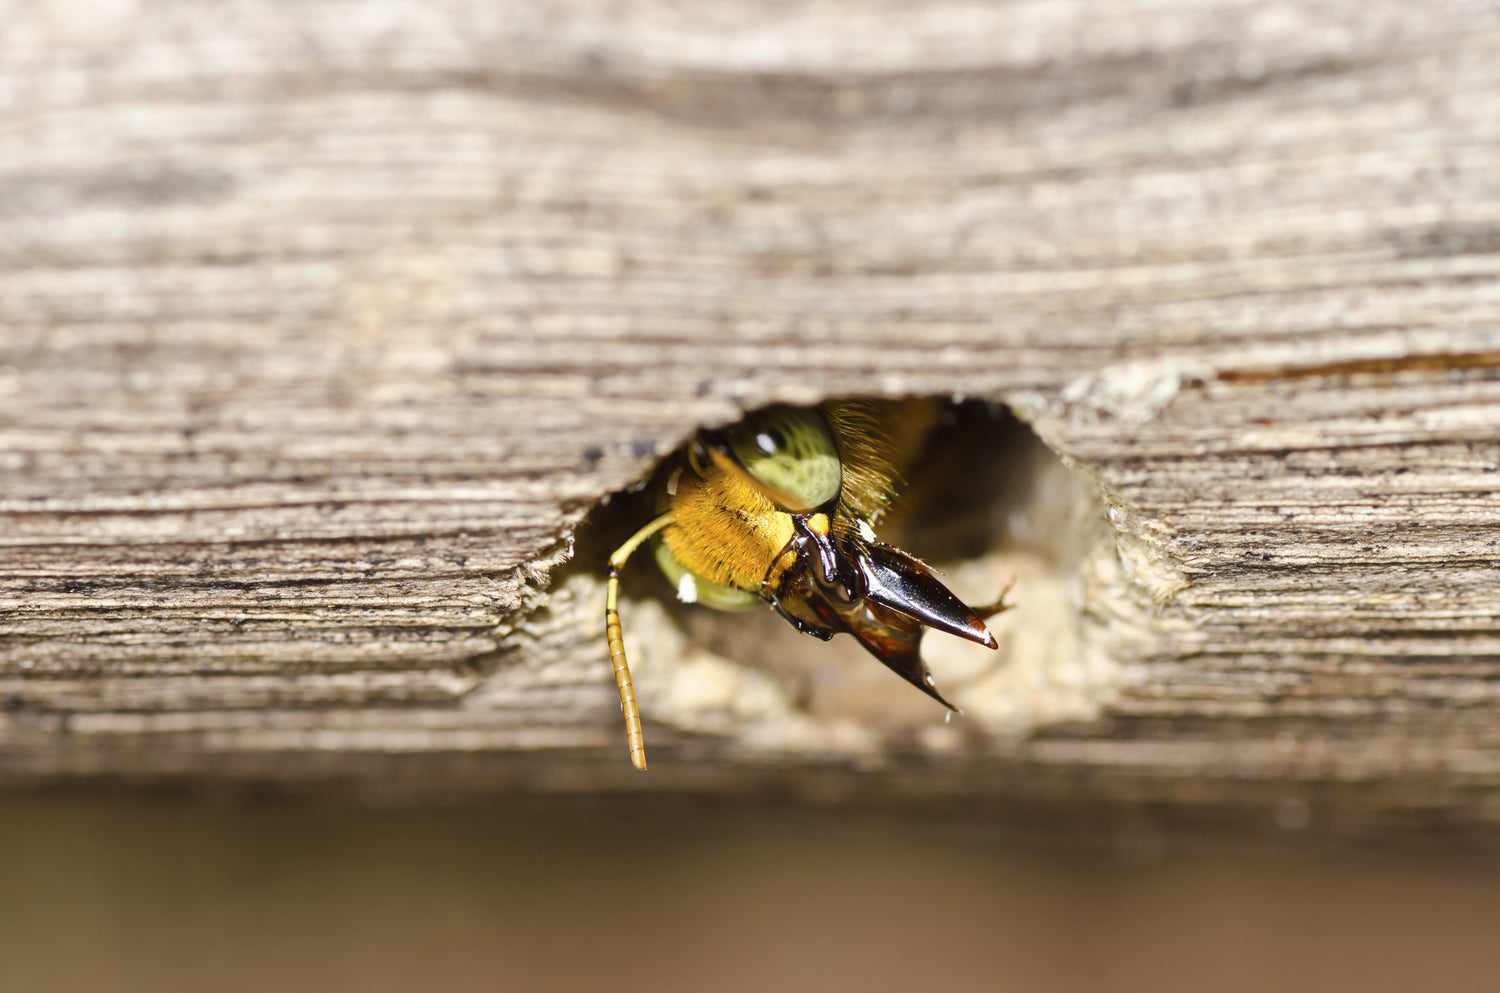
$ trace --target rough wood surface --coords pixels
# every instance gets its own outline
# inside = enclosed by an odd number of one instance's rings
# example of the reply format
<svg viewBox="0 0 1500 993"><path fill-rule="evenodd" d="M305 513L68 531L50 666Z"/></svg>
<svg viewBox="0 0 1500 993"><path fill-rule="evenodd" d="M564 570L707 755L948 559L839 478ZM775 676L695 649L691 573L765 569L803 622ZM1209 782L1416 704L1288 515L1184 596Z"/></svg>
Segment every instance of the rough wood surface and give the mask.
<svg viewBox="0 0 1500 993"><path fill-rule="evenodd" d="M4 4L0 24L0 776L12 783L95 775L354 782L395 791L626 788L1173 804L1302 824L1490 826L1500 817L1500 138L1500 18L1493 4L1460 2L800 3L442 3L124 1ZM778 673L758 670L647 595L632 602L654 768L644 780L627 768L598 618L596 566L566 562L574 528L596 500L635 481L691 431L771 400L917 393L1006 402L1078 470L1102 525L1074 560L992 563L1018 577L1005 659L972 673L970 718L943 728L930 713L841 702L808 709ZM789 664L822 673L825 646L806 638Z"/></svg>

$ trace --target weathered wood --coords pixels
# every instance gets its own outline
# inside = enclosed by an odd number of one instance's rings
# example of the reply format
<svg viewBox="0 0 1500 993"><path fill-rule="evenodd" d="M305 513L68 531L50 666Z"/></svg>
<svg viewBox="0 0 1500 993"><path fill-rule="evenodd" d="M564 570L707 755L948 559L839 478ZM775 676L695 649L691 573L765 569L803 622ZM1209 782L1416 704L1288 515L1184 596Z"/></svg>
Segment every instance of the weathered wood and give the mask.
<svg viewBox="0 0 1500 993"><path fill-rule="evenodd" d="M647 788L1148 801L1265 812L1288 827L1337 814L1359 827L1500 820L1500 499L1500 22L1489 4L1463 3L856 4L671 6L659 3L397 4L158 1L97 7L23 3L5 12L0 47L0 776L12 781L98 775L341 779L402 789ZM1071 491L1096 501L1052 519L1086 538L972 563L974 590L1018 577L1000 662L934 658L959 683L968 718L947 727L877 666L809 639L767 641L758 664L734 644L780 638L760 619L687 618L643 594L626 605L655 765L645 780L628 770L598 615L599 563L571 563L549 592L581 517L690 434L760 404L849 394L970 396L1010 405L1082 475L1079 487L1041 469L1033 510Z"/></svg>

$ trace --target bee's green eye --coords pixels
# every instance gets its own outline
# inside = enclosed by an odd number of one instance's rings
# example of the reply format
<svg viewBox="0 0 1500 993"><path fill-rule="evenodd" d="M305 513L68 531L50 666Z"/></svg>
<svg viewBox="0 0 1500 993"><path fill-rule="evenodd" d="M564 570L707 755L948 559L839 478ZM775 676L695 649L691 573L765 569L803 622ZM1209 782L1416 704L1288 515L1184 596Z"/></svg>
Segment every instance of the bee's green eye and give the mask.
<svg viewBox="0 0 1500 993"><path fill-rule="evenodd" d="M806 509L822 506L839 495L842 478L837 448L825 421L815 409L775 406L755 414L725 432L724 437L733 453L747 472L768 486L800 499Z"/></svg>
<svg viewBox="0 0 1500 993"><path fill-rule="evenodd" d="M772 427L764 431L758 432L755 437L757 449L766 456L774 456L786 448L786 442L784 437L777 428Z"/></svg>

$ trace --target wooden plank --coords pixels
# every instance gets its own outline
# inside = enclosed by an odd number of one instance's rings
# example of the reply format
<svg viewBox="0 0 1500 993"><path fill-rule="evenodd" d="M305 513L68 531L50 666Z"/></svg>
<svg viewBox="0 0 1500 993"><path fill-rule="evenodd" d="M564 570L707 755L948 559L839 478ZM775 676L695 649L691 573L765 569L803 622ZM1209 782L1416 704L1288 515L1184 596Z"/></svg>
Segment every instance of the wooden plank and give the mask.
<svg viewBox="0 0 1500 993"><path fill-rule="evenodd" d="M1500 816L1496 636L1500 443L1500 22L1488 4L1375 2L722 4L686 13L659 3L357 4L148 0L104 9L24 3L7 12L0 58L0 776L13 781L98 775L406 783L401 789L657 789L1158 802L1218 811L1250 805L1295 828L1335 801L1351 825L1490 824ZM951 726L859 653L774 631L775 618L694 617L637 590L626 609L656 763L647 782L627 774L599 621L600 560L568 560L582 515L691 434L765 403L849 395L971 397L1013 407L1078 476L1045 465L995 498L1048 523L1034 541L953 567L976 591L1018 579L998 663L930 647L968 713Z"/></svg>

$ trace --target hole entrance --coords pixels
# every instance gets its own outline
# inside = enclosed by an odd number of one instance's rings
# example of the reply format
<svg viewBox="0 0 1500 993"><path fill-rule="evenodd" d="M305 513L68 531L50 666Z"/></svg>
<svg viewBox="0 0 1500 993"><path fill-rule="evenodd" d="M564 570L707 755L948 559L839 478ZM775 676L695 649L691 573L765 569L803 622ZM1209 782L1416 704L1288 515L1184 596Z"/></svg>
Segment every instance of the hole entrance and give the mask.
<svg viewBox="0 0 1500 993"><path fill-rule="evenodd" d="M1088 648L1081 617L1088 563L1102 551L1114 554L1096 485L1065 465L1024 423L1002 408L979 402L927 401L879 402L877 412L896 440L900 474L895 499L875 527L879 541L897 546L935 569L942 583L970 605L995 603L1006 588L1008 609L985 620L1001 647L995 652L932 629L923 636L922 653L941 692L964 712L948 722L943 707L899 678L848 636L825 642L798 632L768 605L731 613L683 602L643 547L621 573L620 615L649 745L652 724L711 734L743 747L826 757L873 755L892 747L950 751L996 737L1013 739L1044 723L1091 717L1103 689L1113 683L1112 665ZM602 655L604 566L611 552L657 513L658 495L682 460L674 453L643 482L597 506L576 535L574 560L557 576L551 614L588 632Z"/></svg>

